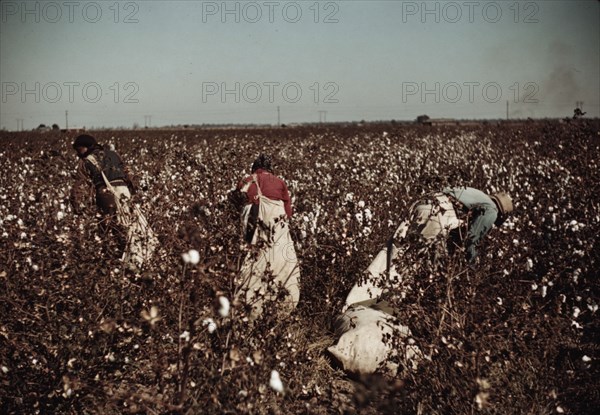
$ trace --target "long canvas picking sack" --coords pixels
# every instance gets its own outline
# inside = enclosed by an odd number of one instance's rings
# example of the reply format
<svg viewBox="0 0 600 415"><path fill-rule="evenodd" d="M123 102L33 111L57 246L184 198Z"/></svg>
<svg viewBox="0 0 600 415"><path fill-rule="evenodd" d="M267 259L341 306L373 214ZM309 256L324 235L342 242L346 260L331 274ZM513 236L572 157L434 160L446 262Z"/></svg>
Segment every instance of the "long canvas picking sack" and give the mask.
<svg viewBox="0 0 600 415"><path fill-rule="evenodd" d="M328 348L329 353L338 361L345 371L359 375L370 374L378 370L388 373L395 374L399 368L397 361L414 370L422 354L419 349L410 338L411 334L409 328L397 322L393 315L393 311L386 301L381 301L380 297L384 292L383 287L394 289L397 283L401 281L401 276L392 263L399 250L393 243L403 241L409 229L409 222L405 221L399 226L387 245L378 254L366 271L367 279L356 284L348 294L342 314L337 317L334 323L334 330L338 340L336 344ZM402 346L403 350L399 350L397 346Z"/></svg>
<svg viewBox="0 0 600 415"><path fill-rule="evenodd" d="M398 253L398 249L394 244L402 241L405 237L409 228L409 221L404 221L399 226L387 245L383 248L380 251L367 269L365 277L356 283L351 290L346 299L344 310L349 306L353 304L365 301L372 300L376 301L383 292L383 286L387 287L394 286L389 282L400 282L401 278L393 262Z"/></svg>
<svg viewBox="0 0 600 415"><path fill-rule="evenodd" d="M260 241L264 242L264 247L255 259L248 255L242 267L242 287L248 289L246 296L247 302L253 305L255 312L254 318L262 312L262 306L265 300L272 299L267 293L267 287L262 280L267 267L274 276L273 284L280 284L289 292L283 307L290 310L297 306L300 294L299 285L300 271L293 242L289 230L289 226L285 218L285 211L283 202L279 200L271 200L262 194L256 175L252 175L257 188L259 203L258 216L255 230L251 239L253 246ZM247 225L250 208L246 207L242 221Z"/></svg>
<svg viewBox="0 0 600 415"><path fill-rule="evenodd" d="M88 158L100 171L106 187L114 196L117 213L117 222L127 230L127 240L122 259L126 266L133 268L140 268L146 261L150 260L158 244L158 241L154 234L141 210L135 205L129 204L130 194L128 188L124 186L120 186L116 187L111 184L97 160L92 155Z"/></svg>

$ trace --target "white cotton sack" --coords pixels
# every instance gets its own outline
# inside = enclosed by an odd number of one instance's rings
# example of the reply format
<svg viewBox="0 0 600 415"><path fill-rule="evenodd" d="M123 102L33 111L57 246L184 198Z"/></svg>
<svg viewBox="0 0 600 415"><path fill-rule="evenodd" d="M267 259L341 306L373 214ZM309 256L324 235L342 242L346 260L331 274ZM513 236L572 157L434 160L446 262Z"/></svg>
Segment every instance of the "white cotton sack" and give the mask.
<svg viewBox="0 0 600 415"><path fill-rule="evenodd" d="M336 319L335 326L336 336L340 336L337 344L327 348L332 356L338 361L345 371L355 374L370 374L379 369L384 372L395 373L398 368L398 364L390 361L384 362L388 358L397 356L398 352L390 341L386 344L383 339L386 335L393 336L399 336L404 339L411 335L408 327L394 323L391 315L380 310L360 305L354 305ZM416 359L420 354L416 346L408 346L405 358L410 359Z"/></svg>
<svg viewBox="0 0 600 415"><path fill-rule="evenodd" d="M356 303L372 300L377 300L383 292L383 286L389 285L384 281L389 277L386 272L387 258L387 248L383 248L372 262L367 271L366 278L362 281L358 282L353 286L346 299L344 309ZM389 274L393 278L398 279L398 274L393 266ZM396 248L392 248L394 253Z"/></svg>
<svg viewBox="0 0 600 415"><path fill-rule="evenodd" d="M343 311L348 307L356 303L372 300L377 300L383 292L383 287L391 288L401 281L401 277L392 262L389 273L387 272L388 254L388 247L384 246L379 252L367 269L366 274L366 279L357 283L353 286L346 299ZM409 223L405 221L398 226L393 237L395 243L400 243L405 238L409 228ZM391 246L390 258L391 262L398 256L398 249L393 243Z"/></svg>

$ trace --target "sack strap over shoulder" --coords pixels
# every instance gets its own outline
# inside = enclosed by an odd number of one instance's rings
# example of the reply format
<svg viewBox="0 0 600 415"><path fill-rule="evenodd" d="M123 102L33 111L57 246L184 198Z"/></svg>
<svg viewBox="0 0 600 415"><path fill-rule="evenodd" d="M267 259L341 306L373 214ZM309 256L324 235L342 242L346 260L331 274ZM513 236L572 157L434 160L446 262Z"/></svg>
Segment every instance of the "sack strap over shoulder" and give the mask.
<svg viewBox="0 0 600 415"><path fill-rule="evenodd" d="M100 172L107 188L110 191L115 195L115 191L109 180L107 178L104 172L97 159L96 159L93 155L88 157L88 159Z"/></svg>
<svg viewBox="0 0 600 415"><path fill-rule="evenodd" d="M93 164L100 170L102 177L105 183L107 189L114 197L115 202L117 211L119 213L118 218L119 222L127 226L131 225L131 219L127 218L127 211L123 205L121 200L118 195L114 187L108 179L103 171L100 166L97 160L93 157L88 157ZM138 216L138 218L144 217L139 210L135 205L134 207L134 211ZM143 220L145 221L145 217ZM147 226L147 224L143 226Z"/></svg>
<svg viewBox="0 0 600 415"><path fill-rule="evenodd" d="M257 174L254 174L252 175L254 183L256 184L258 197L262 197L263 195L261 190L260 187L258 180Z"/></svg>

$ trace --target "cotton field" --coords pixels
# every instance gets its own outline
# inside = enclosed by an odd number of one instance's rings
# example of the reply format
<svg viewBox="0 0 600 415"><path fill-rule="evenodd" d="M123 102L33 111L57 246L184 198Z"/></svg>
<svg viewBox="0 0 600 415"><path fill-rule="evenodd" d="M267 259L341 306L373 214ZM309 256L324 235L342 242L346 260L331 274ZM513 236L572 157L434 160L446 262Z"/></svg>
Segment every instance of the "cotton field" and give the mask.
<svg viewBox="0 0 600 415"><path fill-rule="evenodd" d="M78 158L70 146L75 136L62 133L0 132L0 412L8 414L239 413L258 414L438 414L593 413L600 405L599 337L600 271L600 123L580 120L571 122L531 122L522 124L436 127L390 124L254 129L91 131L101 144L114 147L128 164L140 191L134 196L161 242L153 260L141 273L129 273L114 254L116 247L99 235L92 198L85 214L75 215L68 201ZM395 266L412 269L395 304L400 320L411 328L411 342L424 354L417 367L404 367L393 376L378 374L368 378L350 377L335 364L325 350L335 341L330 324L341 311L346 295L419 198L448 186L469 185L489 192L508 191L515 202L515 214L484 240L478 265L470 268L460 253L434 262L428 253L397 258ZM272 154L275 173L287 182L295 208L290 227L301 269L301 290L299 307L284 320L268 309L256 323L249 322L243 304L235 299L236 277L242 258L240 217L229 196L259 153Z"/></svg>

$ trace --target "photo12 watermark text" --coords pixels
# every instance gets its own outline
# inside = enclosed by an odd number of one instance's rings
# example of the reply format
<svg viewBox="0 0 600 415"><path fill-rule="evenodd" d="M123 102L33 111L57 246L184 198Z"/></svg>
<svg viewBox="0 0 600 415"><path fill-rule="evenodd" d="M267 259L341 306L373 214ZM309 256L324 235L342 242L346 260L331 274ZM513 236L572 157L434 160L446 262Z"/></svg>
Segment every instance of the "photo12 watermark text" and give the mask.
<svg viewBox="0 0 600 415"><path fill-rule="evenodd" d="M2 23L17 21L23 23L75 23L79 22L94 23L104 22L121 23L139 23L139 3L129 1L125 2L113 1L59 1L0 1L0 7L1 19Z"/></svg>

